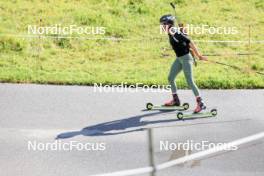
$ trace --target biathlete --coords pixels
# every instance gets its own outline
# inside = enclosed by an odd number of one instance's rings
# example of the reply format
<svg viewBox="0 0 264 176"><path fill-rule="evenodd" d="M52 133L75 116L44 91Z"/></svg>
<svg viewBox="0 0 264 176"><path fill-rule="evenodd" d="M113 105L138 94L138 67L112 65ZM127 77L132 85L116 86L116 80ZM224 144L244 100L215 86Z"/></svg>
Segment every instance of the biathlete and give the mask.
<svg viewBox="0 0 264 176"><path fill-rule="evenodd" d="M194 113L198 113L207 108L201 97L200 91L194 81L193 76L192 67L194 60L194 59L190 53L190 50L197 57L201 60L207 60L207 57L203 56L198 50L194 43L182 32L179 30L174 30L177 29L174 25L174 17L171 15L165 15L160 18L160 24L163 25L163 30L167 33L169 37L169 41L173 49L177 56L171 67L168 78L169 83L171 86L172 95L173 99L165 103L165 106L180 106L180 100L177 93L177 87L175 81L176 78L179 73L183 70L185 78L189 87L191 88L196 98L197 105L194 111Z"/></svg>

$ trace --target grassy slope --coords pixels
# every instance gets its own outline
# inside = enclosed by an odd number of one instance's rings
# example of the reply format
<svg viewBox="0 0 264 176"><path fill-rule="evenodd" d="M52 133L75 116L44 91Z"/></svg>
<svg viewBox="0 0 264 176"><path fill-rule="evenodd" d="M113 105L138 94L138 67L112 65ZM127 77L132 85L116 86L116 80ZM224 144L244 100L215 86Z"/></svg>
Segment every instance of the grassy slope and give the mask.
<svg viewBox="0 0 264 176"><path fill-rule="evenodd" d="M97 0L80 0L75 2L71 1L57 1L53 0L39 1L13 0L13 1L0 1L0 80L10 82L25 82L67 84L81 84L106 83L117 84L123 82L130 84L138 83L151 84L167 84L167 74L174 55L171 50L165 49L170 47L165 35L160 35L158 20L161 14L172 13L171 7L167 4L172 1L148 0L107 0L103 1ZM219 0L215 1L203 0L177 0L179 17L184 23L199 24L206 24L214 26L236 26L239 30L239 35L190 36L196 40L248 40L248 24L252 25L252 40L264 40L263 34L264 24L264 3L260 0ZM144 40L120 41L110 41L70 39L58 39L20 38L12 36L5 36L5 34L27 34L27 25L38 24L41 18L43 26L58 24L65 26L73 24L80 26L106 26L107 36L111 36L125 38L142 39ZM264 88L264 78L250 72L242 73L227 67L201 62L195 70L195 77L199 86L205 88ZM251 44L251 51L259 54L249 57L212 57L211 59L239 66L248 70L253 69L264 72L263 44ZM223 44L210 44L196 43L203 53L227 53L246 52L248 46L244 44L239 45ZM182 73L177 82L180 87L187 87ZM156 37L161 39L152 39Z"/></svg>

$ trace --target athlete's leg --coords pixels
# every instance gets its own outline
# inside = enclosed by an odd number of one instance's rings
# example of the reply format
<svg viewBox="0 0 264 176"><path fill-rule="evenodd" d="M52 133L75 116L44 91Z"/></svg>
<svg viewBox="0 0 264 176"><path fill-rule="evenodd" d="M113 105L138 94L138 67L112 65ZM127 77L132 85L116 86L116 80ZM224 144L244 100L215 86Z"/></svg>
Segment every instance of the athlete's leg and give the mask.
<svg viewBox="0 0 264 176"><path fill-rule="evenodd" d="M193 59L191 55L189 54L182 57L185 57L183 58L182 59L183 64L183 69L185 77L189 87L191 88L193 92L196 97L197 106L196 107L194 111L196 113L197 113L206 108L206 107L200 96L200 93L198 88L194 81L193 76L192 67L193 63Z"/></svg>
<svg viewBox="0 0 264 176"><path fill-rule="evenodd" d="M182 69L182 65L179 59L180 58L177 58L172 65L169 73L168 79L169 83L171 86L171 88L172 94L176 94L177 92L177 87L175 81L175 80L177 76L180 72Z"/></svg>
<svg viewBox="0 0 264 176"><path fill-rule="evenodd" d="M182 59L182 64L185 77L188 85L192 90L194 94L196 97L200 96L200 93L198 88L194 81L193 76L193 69L192 71L193 60L192 56L189 54L181 57L184 57L180 59Z"/></svg>
<svg viewBox="0 0 264 176"><path fill-rule="evenodd" d="M179 73L182 69L182 66L180 60L179 62L179 58L177 58L172 65L169 73L168 80L168 81L171 86L171 88L173 99L165 103L165 105L170 106L174 105L178 106L180 105L180 101L178 96L177 93L177 87L175 81L176 78Z"/></svg>

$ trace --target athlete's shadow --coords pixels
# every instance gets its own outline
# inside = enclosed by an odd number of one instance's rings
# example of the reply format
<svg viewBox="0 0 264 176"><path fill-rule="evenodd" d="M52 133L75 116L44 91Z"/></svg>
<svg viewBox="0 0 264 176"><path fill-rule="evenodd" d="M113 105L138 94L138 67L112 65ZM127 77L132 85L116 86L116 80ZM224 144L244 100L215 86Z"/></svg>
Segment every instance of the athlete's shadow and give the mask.
<svg viewBox="0 0 264 176"><path fill-rule="evenodd" d="M73 131L61 133L62 134L57 135L56 139L61 139L74 137L79 135L88 136L97 136L116 135L121 134L138 131L142 131L146 129L144 126L151 124L165 123L179 121L176 117L176 115L175 114L175 119L169 119L150 121L142 121L141 119L144 117L154 116L167 113L171 113L171 111L160 111L158 112L154 112L146 114L129 117L121 120L117 120L98 124L86 127L79 131ZM205 117L192 117L194 118L189 118L184 120L191 120L203 118L207 118Z"/></svg>

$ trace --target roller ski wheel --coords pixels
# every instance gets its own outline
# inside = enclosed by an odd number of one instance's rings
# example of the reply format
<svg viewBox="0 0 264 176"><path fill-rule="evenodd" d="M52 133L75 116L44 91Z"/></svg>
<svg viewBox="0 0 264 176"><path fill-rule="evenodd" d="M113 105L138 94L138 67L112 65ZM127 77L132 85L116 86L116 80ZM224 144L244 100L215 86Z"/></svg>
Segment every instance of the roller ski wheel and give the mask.
<svg viewBox="0 0 264 176"><path fill-rule="evenodd" d="M151 110L153 108L153 104L151 103L147 103L146 105L146 109L149 110Z"/></svg>
<svg viewBox="0 0 264 176"><path fill-rule="evenodd" d="M211 112L212 116L216 116L217 114L217 109L213 109L209 112Z"/></svg>
<svg viewBox="0 0 264 176"><path fill-rule="evenodd" d="M177 118L180 120L182 120L184 116L185 115L181 112L178 112L177 114Z"/></svg>
<svg viewBox="0 0 264 176"><path fill-rule="evenodd" d="M184 110L188 110L189 108L189 104L187 103L185 103L181 106L183 106Z"/></svg>

